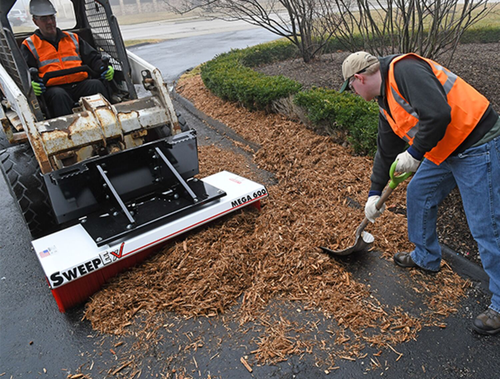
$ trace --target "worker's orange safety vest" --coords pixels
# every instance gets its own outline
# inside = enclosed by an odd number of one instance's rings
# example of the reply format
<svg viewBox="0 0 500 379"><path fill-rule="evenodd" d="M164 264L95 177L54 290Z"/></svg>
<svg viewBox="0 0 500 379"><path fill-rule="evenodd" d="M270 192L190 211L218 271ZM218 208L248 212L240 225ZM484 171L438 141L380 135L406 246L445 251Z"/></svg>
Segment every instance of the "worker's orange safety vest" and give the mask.
<svg viewBox="0 0 500 379"><path fill-rule="evenodd" d="M489 101L481 94L462 79L444 67L433 61L414 54L405 54L396 58L390 63L386 85L386 96L391 115L381 108L381 112L388 122L395 133L411 145L414 137L418 131L419 116L411 106L401 94L397 86L394 74L394 65L400 60L412 56L427 62L442 85L447 97L447 101L451 108L451 121L447 128L444 136L433 149L425 154L426 158L438 165L451 155L472 131L480 120L489 105Z"/></svg>
<svg viewBox="0 0 500 379"><path fill-rule="evenodd" d="M62 31L66 35L59 41L58 50L50 43L40 38L35 34L23 41L23 42L30 50L38 63L39 75L41 79L48 72L82 66L82 62L79 51L79 41L77 35L70 32ZM72 74L50 79L46 86L53 86L79 82L88 78L86 71Z"/></svg>

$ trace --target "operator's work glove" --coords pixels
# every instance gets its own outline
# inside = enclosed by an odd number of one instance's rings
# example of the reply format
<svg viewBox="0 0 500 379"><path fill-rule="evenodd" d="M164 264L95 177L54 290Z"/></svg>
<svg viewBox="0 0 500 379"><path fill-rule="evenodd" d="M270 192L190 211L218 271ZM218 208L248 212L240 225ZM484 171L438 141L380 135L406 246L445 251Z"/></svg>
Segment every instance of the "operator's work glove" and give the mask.
<svg viewBox="0 0 500 379"><path fill-rule="evenodd" d="M101 74L101 78L106 80L109 81L113 80L114 74L114 69L110 64L105 71L104 68L105 67L101 67L101 70L104 70Z"/></svg>
<svg viewBox="0 0 500 379"><path fill-rule="evenodd" d="M377 202L379 201L380 197L379 195L371 195L373 196L369 196L367 201L365 205L365 215L368 220L373 223L375 222L375 219L382 215L385 209L385 204L383 204L379 211L376 207Z"/></svg>
<svg viewBox="0 0 500 379"><path fill-rule="evenodd" d="M32 81L32 87L34 92L36 96L41 96L46 90L46 88L44 84L40 82L34 81Z"/></svg>
<svg viewBox="0 0 500 379"><path fill-rule="evenodd" d="M399 154L396 158L396 162L397 162L395 170L397 172L416 172L421 162L422 156L420 153L411 147L404 152Z"/></svg>

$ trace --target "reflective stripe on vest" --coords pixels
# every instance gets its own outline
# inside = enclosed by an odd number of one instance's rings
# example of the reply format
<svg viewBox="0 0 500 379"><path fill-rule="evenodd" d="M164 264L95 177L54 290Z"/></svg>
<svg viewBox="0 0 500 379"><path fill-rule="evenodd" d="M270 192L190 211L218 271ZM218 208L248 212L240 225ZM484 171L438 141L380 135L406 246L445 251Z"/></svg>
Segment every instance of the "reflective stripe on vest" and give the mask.
<svg viewBox="0 0 500 379"><path fill-rule="evenodd" d="M459 77L444 67L433 61L414 54L406 54L396 58L390 63L386 85L386 96L390 114L380 107L380 112L388 122L395 133L411 145L419 127L419 116L398 90L397 84L394 75L394 65L400 60L412 56L427 62L440 82L446 94L448 103L451 108L451 121L447 128L444 136L435 147L425 154L426 158L437 164L442 163L467 137L475 127L490 104L487 99Z"/></svg>
<svg viewBox="0 0 500 379"><path fill-rule="evenodd" d="M41 79L46 73L75 67L79 67L83 64L80 57L80 48L77 36L73 33L64 31L65 36L59 42L57 51L53 45L34 34L23 42L30 50L37 61L39 72ZM52 86L79 82L88 78L87 72L81 72L50 79L46 86Z"/></svg>

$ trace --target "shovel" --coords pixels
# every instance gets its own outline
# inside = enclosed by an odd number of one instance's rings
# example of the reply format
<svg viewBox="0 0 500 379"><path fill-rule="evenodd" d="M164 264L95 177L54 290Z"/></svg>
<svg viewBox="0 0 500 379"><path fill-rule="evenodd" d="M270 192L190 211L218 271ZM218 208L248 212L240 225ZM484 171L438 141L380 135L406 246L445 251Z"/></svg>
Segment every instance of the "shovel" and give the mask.
<svg viewBox="0 0 500 379"><path fill-rule="evenodd" d="M370 248L374 241L373 234L363 231L370 221L365 217L356 230L355 235L355 241L354 245L343 250L332 250L325 247L320 247L324 253L331 254L329 255L344 256L349 255L355 252L365 251ZM395 176L395 169L397 164L397 160L391 165L390 172L390 181L388 187L381 196L376 205L376 209L380 210L385 202L396 187L402 182L412 175L412 173L408 172Z"/></svg>

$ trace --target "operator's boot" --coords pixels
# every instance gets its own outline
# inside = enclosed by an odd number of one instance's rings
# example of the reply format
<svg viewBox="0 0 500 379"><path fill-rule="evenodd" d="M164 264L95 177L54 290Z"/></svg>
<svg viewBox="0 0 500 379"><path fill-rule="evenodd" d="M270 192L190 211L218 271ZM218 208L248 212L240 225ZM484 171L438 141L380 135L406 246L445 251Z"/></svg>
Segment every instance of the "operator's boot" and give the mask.
<svg viewBox="0 0 500 379"><path fill-rule="evenodd" d="M500 332L500 313L497 312L490 308L488 308L485 312L481 313L473 322L473 327L476 332L480 334L487 335L494 335Z"/></svg>

